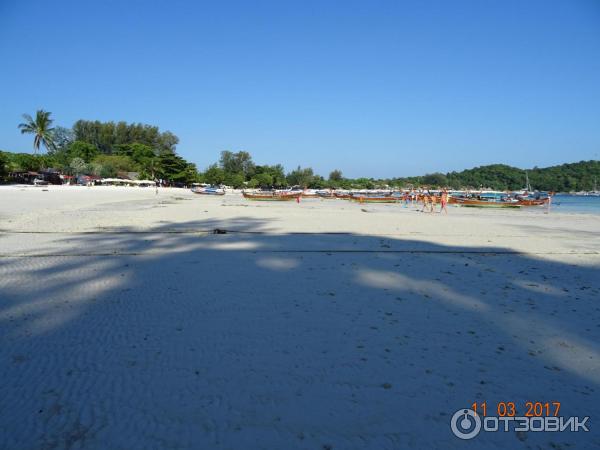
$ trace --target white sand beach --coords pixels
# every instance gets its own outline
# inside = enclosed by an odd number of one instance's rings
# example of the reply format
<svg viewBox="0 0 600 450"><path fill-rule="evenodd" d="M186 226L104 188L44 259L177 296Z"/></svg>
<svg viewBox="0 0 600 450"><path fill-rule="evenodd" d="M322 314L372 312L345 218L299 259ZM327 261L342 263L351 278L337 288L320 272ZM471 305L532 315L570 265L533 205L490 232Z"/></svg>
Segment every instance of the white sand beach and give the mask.
<svg viewBox="0 0 600 450"><path fill-rule="evenodd" d="M194 195L188 190L106 187L1 187L0 194L0 449L211 449L331 449L596 448L600 439L600 215L565 214L543 209L487 210L450 207L448 215L421 213L398 204L368 205L338 200L304 199L300 202L251 202L234 193L216 197ZM450 418L456 410L484 400L488 405L512 401L523 414L526 401L561 402L561 416L590 416L590 433L483 433L467 444L450 433Z"/></svg>

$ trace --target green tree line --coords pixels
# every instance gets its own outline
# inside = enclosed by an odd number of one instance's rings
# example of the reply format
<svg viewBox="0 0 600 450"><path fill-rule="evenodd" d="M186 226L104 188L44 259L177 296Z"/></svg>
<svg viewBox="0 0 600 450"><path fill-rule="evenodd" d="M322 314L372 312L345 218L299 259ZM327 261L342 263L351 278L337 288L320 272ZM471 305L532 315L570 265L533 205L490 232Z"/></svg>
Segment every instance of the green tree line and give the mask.
<svg viewBox="0 0 600 450"><path fill-rule="evenodd" d="M528 177L532 189L561 192L595 189L595 180L600 180L600 161L585 161L544 168L535 168L526 170L501 164L488 165L457 172L427 174L422 176L387 179L359 178L345 178L340 170L333 170L327 179L314 173L311 167L298 167L286 174L282 165L266 166L254 165L250 153L223 151L218 163L213 164L200 176L203 181L213 184L224 184L236 187L280 187L297 186L313 188L339 188L348 189L399 188L427 186L437 188L445 187L455 189L476 189L487 188L499 190L516 190L524 188Z"/></svg>
<svg viewBox="0 0 600 450"><path fill-rule="evenodd" d="M223 152L225 157L202 172L198 172L193 164L187 162L173 152L169 152L157 157L149 146L142 144L122 144L109 155L100 153L91 145L75 141L65 156L61 151L38 155L0 151L0 179L4 179L10 171L38 171L49 167L58 168L69 174L91 173L104 177L116 176L120 172L139 171L142 177L153 179L161 178L183 183L202 182L217 185L223 184L237 188L282 188L293 186L316 188L369 189L375 188L442 187L457 189L474 189L489 188L499 190L517 190L525 187L527 174L532 188L546 191L565 192L597 189L600 181L600 161L591 160L543 168L536 168L525 170L504 165L488 165L457 172L427 174L422 176L387 179L359 178L344 178L339 170L333 171L327 179L315 174L311 168L298 167L286 174L283 165L256 165L246 152ZM234 163L229 165L229 158L234 158Z"/></svg>
<svg viewBox="0 0 600 450"><path fill-rule="evenodd" d="M469 188L473 189L488 188L499 190L518 190L526 187L527 177L532 189L557 192L586 191L594 189L596 180L600 180L600 161L594 160L576 162L543 168L522 169L501 164L497 164L482 166L457 172L426 174L428 175L390 180L390 184L411 184L417 186L426 185L440 187L450 187L456 189Z"/></svg>
<svg viewBox="0 0 600 450"><path fill-rule="evenodd" d="M292 186L315 188L402 188L418 186L480 189L515 190L525 187L527 174L532 189L561 192L595 189L600 176L600 161L585 161L543 168L536 167L526 170L501 164L488 165L456 172L426 174L422 176L385 179L361 178L345 178L340 170L333 170L327 179L317 174L309 167L298 167L286 173L283 165L257 165L247 151L222 151L219 160L202 172L198 171L195 165L177 154L178 137L169 131L161 132L158 126L136 123L77 120L72 128L52 127L53 120L50 113L40 109L35 116L23 115L25 121L17 126L22 133L33 135L34 154L0 152L0 179L4 179L10 171L36 171L46 168L54 168L70 175L91 174L112 178L121 172L138 172L141 178L161 179L184 184L199 182L240 188L245 187L282 188ZM39 154L40 146L46 147L47 154Z"/></svg>
<svg viewBox="0 0 600 450"><path fill-rule="evenodd" d="M114 177L123 172L138 172L140 178L161 179L176 183L189 184L198 180L197 166L178 155L176 149L179 139L169 131L162 132L155 126L136 123L129 124L125 122L107 122L78 120L72 128L52 127L51 113L41 110L34 117L24 114L25 122L18 125L22 133L34 135L34 154L20 153L16 154L6 153L0 160L0 173L6 174L11 171L35 171L47 168L53 168L70 175L96 175L102 177ZM38 154L41 144L46 148L47 154Z"/></svg>

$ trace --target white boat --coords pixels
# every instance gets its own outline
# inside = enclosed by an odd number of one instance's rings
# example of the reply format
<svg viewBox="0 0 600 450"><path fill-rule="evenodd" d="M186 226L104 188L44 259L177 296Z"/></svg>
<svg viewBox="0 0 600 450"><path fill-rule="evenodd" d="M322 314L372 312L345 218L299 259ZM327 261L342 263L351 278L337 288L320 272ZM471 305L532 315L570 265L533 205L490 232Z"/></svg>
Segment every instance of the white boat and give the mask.
<svg viewBox="0 0 600 450"><path fill-rule="evenodd" d="M206 195L225 195L225 189L213 187L195 187L191 189L195 194Z"/></svg>

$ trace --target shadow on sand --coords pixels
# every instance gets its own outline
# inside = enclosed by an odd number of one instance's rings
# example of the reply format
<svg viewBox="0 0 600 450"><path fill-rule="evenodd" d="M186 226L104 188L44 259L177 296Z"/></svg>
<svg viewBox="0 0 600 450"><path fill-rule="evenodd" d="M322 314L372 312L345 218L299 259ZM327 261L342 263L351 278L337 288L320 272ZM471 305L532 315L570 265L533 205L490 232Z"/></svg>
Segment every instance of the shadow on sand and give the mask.
<svg viewBox="0 0 600 450"><path fill-rule="evenodd" d="M49 236L34 254L0 260L2 299L0 304L1 380L0 448L30 449L241 448L245 449L464 448L465 443L450 434L450 418L456 410L484 400L494 415L497 402L515 402L519 413L525 413L525 401L562 402L561 415L591 416L592 423L600 418L597 390L600 384L600 317L598 268L573 255L559 262L498 249L438 245L417 241L344 234L270 234L267 223L243 217L225 223L213 220L167 225L143 232L121 228L110 232ZM470 448L590 448L600 443L594 426L589 433L483 433L470 443Z"/></svg>

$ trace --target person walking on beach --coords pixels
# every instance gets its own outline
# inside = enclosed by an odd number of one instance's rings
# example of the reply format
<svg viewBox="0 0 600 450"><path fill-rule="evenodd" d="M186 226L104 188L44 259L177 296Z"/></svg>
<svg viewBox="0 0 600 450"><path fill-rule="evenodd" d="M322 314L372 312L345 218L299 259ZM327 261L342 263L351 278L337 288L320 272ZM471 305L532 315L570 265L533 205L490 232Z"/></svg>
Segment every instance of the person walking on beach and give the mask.
<svg viewBox="0 0 600 450"><path fill-rule="evenodd" d="M442 211L446 214L448 214L447 208L448 196L448 192L444 189L441 194L441 204L440 211L438 212L442 213Z"/></svg>
<svg viewBox="0 0 600 450"><path fill-rule="evenodd" d="M421 212L425 212L428 202L428 194L424 192L421 194L421 198L423 206L422 207Z"/></svg>
<svg viewBox="0 0 600 450"><path fill-rule="evenodd" d="M432 195L431 195L428 190L427 192L423 194L423 207L421 211L422 212L426 212L427 208L429 213L433 212L433 202Z"/></svg>

